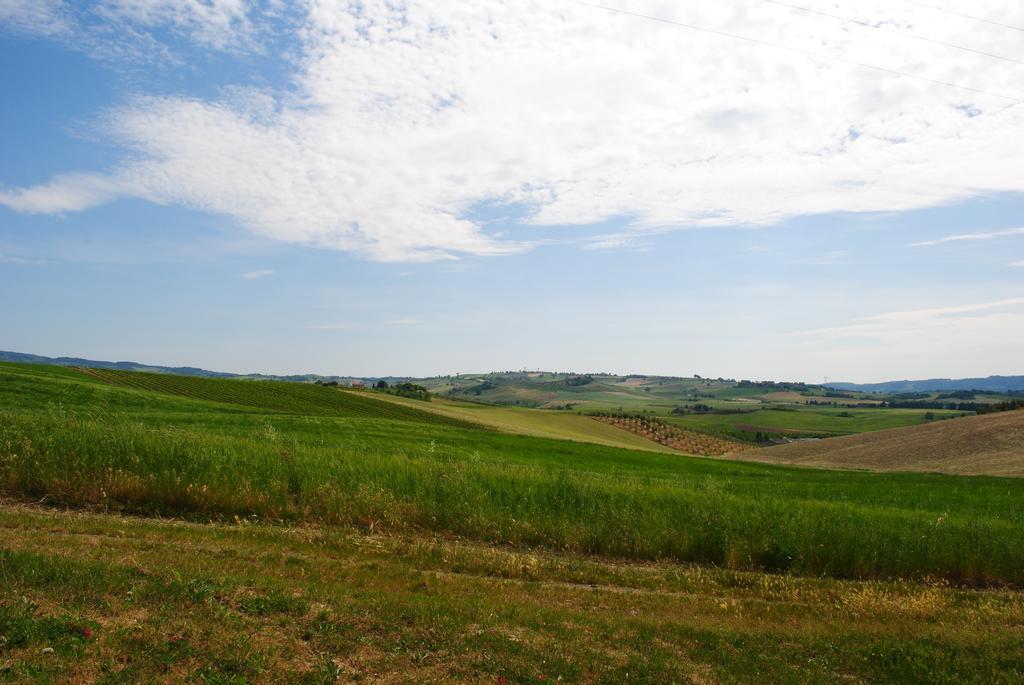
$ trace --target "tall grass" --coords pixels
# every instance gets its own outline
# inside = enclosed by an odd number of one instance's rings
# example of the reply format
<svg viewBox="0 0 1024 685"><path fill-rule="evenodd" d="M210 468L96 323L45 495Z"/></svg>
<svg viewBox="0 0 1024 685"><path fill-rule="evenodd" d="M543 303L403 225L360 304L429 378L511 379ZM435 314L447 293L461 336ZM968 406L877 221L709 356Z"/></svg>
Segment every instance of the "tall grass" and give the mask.
<svg viewBox="0 0 1024 685"><path fill-rule="evenodd" d="M0 492L59 504L104 506L143 513L229 518L251 516L378 527L430 529L497 543L522 544L629 558L707 562L731 568L778 570L843 577L936 577L969 584L1024 583L1024 534L1017 481L977 480L980 506L955 507L971 500L972 479L909 477L889 480L887 498L865 497L856 484L867 483L866 492L886 487L883 478L730 465L701 461L693 468L643 468L643 460L672 459L587 446L573 446L578 456L593 452L597 465L547 459L535 453L558 442L487 434L487 441L510 458L496 458L479 449L459 447L460 439L472 444L476 432L423 425L424 440L388 441L385 423L379 441L304 440L262 418L242 434L226 434L201 428L143 425L120 414L94 414L52 409L32 412L0 411ZM633 466L629 469L600 468L601 460L617 454ZM817 483L831 478L832 497L817 496ZM897 489L913 485L904 496ZM898 506L902 496L911 506Z"/></svg>
<svg viewBox="0 0 1024 685"><path fill-rule="evenodd" d="M89 369L81 372L109 384L213 402L237 405L276 412L315 416L331 416L387 419L466 426L465 422L413 408L377 399L364 393L356 394L331 387L305 383L245 380L241 379L221 379L100 369Z"/></svg>

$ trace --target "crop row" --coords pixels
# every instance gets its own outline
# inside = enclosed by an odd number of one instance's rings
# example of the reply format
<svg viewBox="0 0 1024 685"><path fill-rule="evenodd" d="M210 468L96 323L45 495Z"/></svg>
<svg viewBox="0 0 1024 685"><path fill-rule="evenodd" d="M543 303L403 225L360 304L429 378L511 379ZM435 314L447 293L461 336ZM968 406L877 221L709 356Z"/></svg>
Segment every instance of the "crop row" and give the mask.
<svg viewBox="0 0 1024 685"><path fill-rule="evenodd" d="M746 444L676 427L656 418L629 416L594 416L594 418L673 449L690 454L713 456L750 449L751 445Z"/></svg>

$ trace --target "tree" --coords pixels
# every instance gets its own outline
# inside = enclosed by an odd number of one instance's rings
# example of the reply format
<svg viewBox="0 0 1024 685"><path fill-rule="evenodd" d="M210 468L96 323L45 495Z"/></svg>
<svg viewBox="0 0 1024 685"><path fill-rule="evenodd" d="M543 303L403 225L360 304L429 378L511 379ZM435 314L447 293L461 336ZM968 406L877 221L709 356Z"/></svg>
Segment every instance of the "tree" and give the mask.
<svg viewBox="0 0 1024 685"><path fill-rule="evenodd" d="M384 390L388 388L388 384L385 380L381 379L376 383L375 387L378 389Z"/></svg>

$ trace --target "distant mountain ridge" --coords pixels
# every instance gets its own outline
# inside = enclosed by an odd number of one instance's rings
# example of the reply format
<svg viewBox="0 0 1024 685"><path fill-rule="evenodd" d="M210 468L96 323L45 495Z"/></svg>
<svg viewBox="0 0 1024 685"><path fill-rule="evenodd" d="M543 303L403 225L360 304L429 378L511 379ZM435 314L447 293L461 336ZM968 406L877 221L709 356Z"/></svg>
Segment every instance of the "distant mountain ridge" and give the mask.
<svg viewBox="0 0 1024 685"><path fill-rule="evenodd" d="M275 375L267 374L241 374L213 371L195 367L176 367L148 364L132 361L106 361L72 357L53 357L0 350L0 362L28 363L132 371L140 371L215 378L243 378L300 381L375 381L382 378L390 382L418 379L407 377L391 377L324 376L316 374ZM894 393L909 392L976 390L998 393L1013 391L1024 391L1024 376L990 376L986 378L903 380L864 384L841 382L822 384L825 388L847 391Z"/></svg>
<svg viewBox="0 0 1024 685"><path fill-rule="evenodd" d="M864 384L850 383L825 383L826 387L839 390L889 393L976 390L1000 393L1012 391L1024 391L1024 376L991 376L983 378L948 379L903 380Z"/></svg>
<svg viewBox="0 0 1024 685"><path fill-rule="evenodd" d="M130 361L102 361L71 357L59 357L55 358L38 355L5 351L0 351L0 361L5 362L30 363L39 364L134 371L144 371L216 378L225 378L238 377L238 374L211 371L194 367L172 367L146 364Z"/></svg>
<svg viewBox="0 0 1024 685"><path fill-rule="evenodd" d="M39 355L6 351L0 351L0 362L9 362L130 371L135 371L215 378L232 378L295 381L295 382L336 381L351 384L352 381L371 382L379 380L376 376L371 378L348 376L326 376L315 374L278 375L257 373L249 374L241 374L213 371L195 367L176 367L148 364L131 361L106 361L72 357L48 357ZM389 382L401 379L385 377Z"/></svg>

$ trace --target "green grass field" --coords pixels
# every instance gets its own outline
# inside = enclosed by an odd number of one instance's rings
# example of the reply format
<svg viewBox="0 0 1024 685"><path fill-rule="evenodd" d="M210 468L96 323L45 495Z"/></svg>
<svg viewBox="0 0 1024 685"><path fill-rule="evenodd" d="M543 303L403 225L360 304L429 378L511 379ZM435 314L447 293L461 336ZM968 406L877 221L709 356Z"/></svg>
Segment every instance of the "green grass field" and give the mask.
<svg viewBox="0 0 1024 685"><path fill-rule="evenodd" d="M851 581L739 572L666 563L629 565L562 553L491 546L445 536L368 533L343 528L267 525L244 520L231 524L198 524L50 510L0 503L0 633L7 639L0 649L0 682L198 683L322 683L345 682L432 683L848 683L1013 684L1024 678L1024 604L1016 590L960 590L938 583Z"/></svg>
<svg viewBox="0 0 1024 685"><path fill-rule="evenodd" d="M433 391L494 405L516 405L573 411L580 414L603 413L650 414L663 417L679 427L748 442L755 442L759 433L773 437L827 437L917 425L936 419L955 417L975 412L945 409L909 409L880 406L887 396L864 393L844 393L840 396L826 397L827 388L800 385L744 384L726 380L643 377L594 376L591 381L580 385L567 384L568 374L537 374L513 373L461 377L457 379L432 379ZM1009 396L979 395L976 399L983 403L1006 401ZM935 401L941 393L930 393L928 399Z"/></svg>
<svg viewBox="0 0 1024 685"><path fill-rule="evenodd" d="M377 418L451 424L458 423L407 405L397 405L380 400L383 395L370 397L314 384L208 378L95 369L81 371L108 384L213 402L254 408L279 413L313 416L333 416L353 418Z"/></svg>
<svg viewBox="0 0 1024 685"><path fill-rule="evenodd" d="M757 432L797 435L829 436L844 435L917 425L933 420L961 417L961 412L945 410L903 409L846 409L831 407L805 407L798 410L759 409L741 414L694 414L665 417L670 423L685 428L732 437L742 437Z"/></svg>
<svg viewBox="0 0 1024 685"><path fill-rule="evenodd" d="M106 383L93 376L48 375L29 369L7 369L2 374L4 411L0 414L0 486L6 494L78 506L100 506L150 514L232 518L237 516L443 531L489 542L531 545L627 558L706 562L737 569L787 570L844 577L939 577L976 584L1024 581L1024 483L1015 480L961 479L936 476L841 473L731 463L499 433L405 406L319 386L155 376ZM324 397L323 414L273 413L287 404L279 399L300 394L304 404L314 392ZM201 388L205 398L244 394L247 406L191 398L182 388ZM154 391L171 386L176 394Z"/></svg>
<svg viewBox="0 0 1024 685"><path fill-rule="evenodd" d="M404 403L319 386L129 374L87 374L72 370L5 364L0 369L0 495L14 501L235 525L172 525L102 516L67 517L5 504L0 510L5 533L0 546L0 634L18 636L8 672L21 679L57 673L36 648L51 641L65 662L113 681L156 677L214 682L267 681L276 661L300 648L306 681L345 668L404 672L391 680L534 681L537 675L604 682L689 680L910 681L924 673L930 682L1012 682L1024 671L1018 587L1024 586L1024 480L815 470L718 461L502 432ZM84 640L82 627L91 627L106 642ZM121 608L137 618L138 630L122 621Z"/></svg>
<svg viewBox="0 0 1024 685"><path fill-rule="evenodd" d="M613 447L671 453L675 452L654 442L573 412L556 411L476 403L437 397L429 404L405 398L387 395L379 395L385 400L479 425L487 426L503 432L530 436L578 441Z"/></svg>

